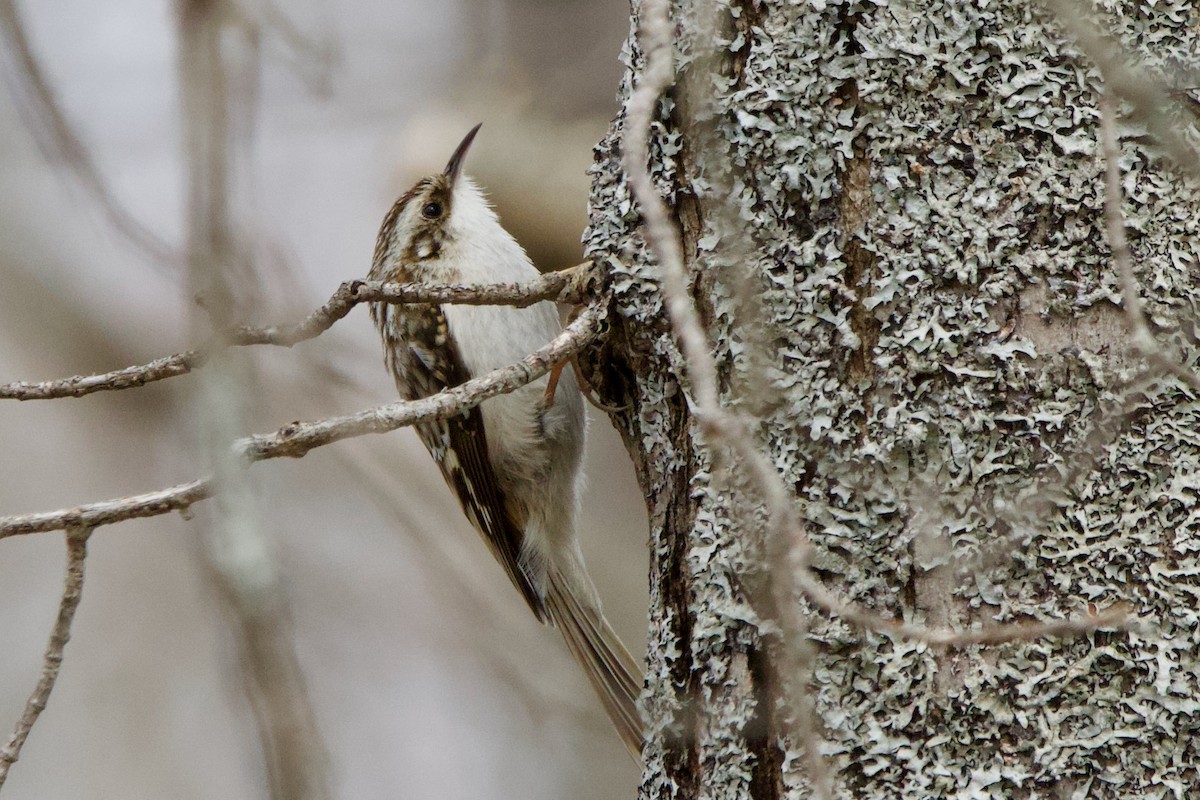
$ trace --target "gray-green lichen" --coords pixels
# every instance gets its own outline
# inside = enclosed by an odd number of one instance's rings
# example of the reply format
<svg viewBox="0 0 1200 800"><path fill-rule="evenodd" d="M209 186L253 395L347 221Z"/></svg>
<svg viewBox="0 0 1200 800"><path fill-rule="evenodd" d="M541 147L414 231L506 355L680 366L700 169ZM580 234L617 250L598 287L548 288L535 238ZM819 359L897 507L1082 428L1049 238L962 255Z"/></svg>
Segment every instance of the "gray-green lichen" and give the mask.
<svg viewBox="0 0 1200 800"><path fill-rule="evenodd" d="M1022 0L720 3L719 62L710 59L714 30L699 3L679 2L678 88L664 102L650 153L661 190L678 205L711 334L730 378L727 402L762 414L761 440L797 496L817 551L813 561L825 582L848 599L916 623L969 627L989 622L1060 619L1126 601L1142 623L1135 631L940 653L813 614L808 635L817 646L812 678L828 759L838 772L839 797L1185 798L1200 784L1200 404L1175 381L1138 378L1145 365L1125 340L1118 278L1105 241L1097 107L1102 81L1039 8ZM653 563L648 703L652 732L643 794L648 797L803 797L808 790L795 737L780 735L776 762L746 744L766 713L752 692L764 625L747 585L759 552L732 482L713 470L688 421L654 275L619 166L619 123L598 153L587 247L607 268L636 377L635 408L622 422L651 500ZM1121 130L1125 211L1148 313L1165 343L1190 358L1200 275L1199 200L1132 123ZM1191 0L1102 2L1099 21L1153 70L1184 87L1200 65L1200 11ZM690 508L687 542L668 534L671 503ZM748 270L758 286L750 319L736 277ZM633 44L624 95L642 62Z"/></svg>

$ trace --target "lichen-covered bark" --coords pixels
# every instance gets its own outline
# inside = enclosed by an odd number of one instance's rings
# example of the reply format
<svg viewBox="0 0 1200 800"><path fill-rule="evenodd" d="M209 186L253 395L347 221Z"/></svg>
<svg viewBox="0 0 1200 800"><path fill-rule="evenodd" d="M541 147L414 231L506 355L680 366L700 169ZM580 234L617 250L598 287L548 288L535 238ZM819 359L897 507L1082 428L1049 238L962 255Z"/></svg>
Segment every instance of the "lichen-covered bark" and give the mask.
<svg viewBox="0 0 1200 800"><path fill-rule="evenodd" d="M822 580L850 600L915 623L968 627L988 622L1059 619L1127 601L1141 622L1134 631L942 653L810 613L807 635L816 648L810 679L840 797L981 798L1186 797L1200 782L1200 519L1200 404L1173 380L1139 378L1146 365L1129 346L1104 230L1097 105L1102 81L1037 6L1021 1L722 3L715 27L695 2L679 0L676 94L664 100L651 151L654 174L677 210L699 303L727 375L725 402L760 414L760 440L797 494ZM768 612L755 588L763 567L756 528L731 475L716 474L694 426L634 206L620 173L620 117L597 153L587 250L607 268L613 298L612 337L587 365L606 400L629 407L613 416L637 465L650 512L652 560L647 709L650 721L644 798L808 797L797 733L789 729ZM1130 125L1121 150L1127 218L1148 312L1167 344L1192 357L1200 257L1200 198ZM1190 0L1103 2L1101 20L1126 47L1170 79L1200 67L1200 12ZM631 42L625 97L642 62Z"/></svg>

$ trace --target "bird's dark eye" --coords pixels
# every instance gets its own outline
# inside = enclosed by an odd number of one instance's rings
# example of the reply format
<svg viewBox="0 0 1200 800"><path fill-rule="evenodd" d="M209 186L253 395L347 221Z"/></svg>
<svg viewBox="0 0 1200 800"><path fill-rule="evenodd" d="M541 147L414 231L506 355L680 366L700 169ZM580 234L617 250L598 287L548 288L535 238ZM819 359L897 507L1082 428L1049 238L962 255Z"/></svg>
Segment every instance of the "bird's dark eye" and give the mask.
<svg viewBox="0 0 1200 800"><path fill-rule="evenodd" d="M442 215L443 211L443 207L441 203L434 201L425 204L422 208L421 213L424 218L432 220Z"/></svg>

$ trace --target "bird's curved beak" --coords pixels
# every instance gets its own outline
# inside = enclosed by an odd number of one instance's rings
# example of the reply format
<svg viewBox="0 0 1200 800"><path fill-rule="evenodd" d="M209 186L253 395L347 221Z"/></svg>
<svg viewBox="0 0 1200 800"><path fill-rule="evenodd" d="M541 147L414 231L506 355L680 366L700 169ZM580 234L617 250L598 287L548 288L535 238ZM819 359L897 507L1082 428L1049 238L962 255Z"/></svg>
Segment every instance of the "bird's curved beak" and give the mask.
<svg viewBox="0 0 1200 800"><path fill-rule="evenodd" d="M451 157L444 170L444 174L449 180L450 185L453 186L461 172L462 166L471 144L483 123L479 123L470 130L458 146Z"/></svg>

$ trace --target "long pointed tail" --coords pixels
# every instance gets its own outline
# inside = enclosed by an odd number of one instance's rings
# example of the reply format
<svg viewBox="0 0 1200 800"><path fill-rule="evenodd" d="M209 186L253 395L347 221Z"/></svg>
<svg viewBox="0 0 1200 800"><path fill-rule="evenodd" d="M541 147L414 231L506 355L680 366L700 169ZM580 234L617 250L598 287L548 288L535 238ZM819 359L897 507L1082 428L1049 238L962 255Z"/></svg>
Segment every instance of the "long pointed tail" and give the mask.
<svg viewBox="0 0 1200 800"><path fill-rule="evenodd" d="M550 615L575 659L581 665L628 749L635 759L640 759L643 742L643 725L637 706L637 700L642 684L641 673L634 660L607 622L598 608L578 596L566 578L557 570L551 570L546 602Z"/></svg>

